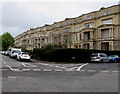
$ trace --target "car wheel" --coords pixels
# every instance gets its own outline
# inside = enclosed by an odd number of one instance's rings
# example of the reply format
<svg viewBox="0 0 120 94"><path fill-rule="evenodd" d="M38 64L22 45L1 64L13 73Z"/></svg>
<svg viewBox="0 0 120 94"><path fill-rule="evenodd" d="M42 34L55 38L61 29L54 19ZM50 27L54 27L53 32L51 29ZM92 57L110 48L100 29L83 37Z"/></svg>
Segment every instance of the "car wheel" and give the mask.
<svg viewBox="0 0 120 94"><path fill-rule="evenodd" d="M100 62L103 63L103 60L101 58Z"/></svg>
<svg viewBox="0 0 120 94"><path fill-rule="evenodd" d="M110 63L112 63L112 60L109 60Z"/></svg>
<svg viewBox="0 0 120 94"><path fill-rule="evenodd" d="M115 63L117 63L117 60L114 60Z"/></svg>
<svg viewBox="0 0 120 94"><path fill-rule="evenodd" d="M21 60L21 58L19 57L20 62Z"/></svg>
<svg viewBox="0 0 120 94"><path fill-rule="evenodd" d="M19 60L17 57L17 62Z"/></svg>
<svg viewBox="0 0 120 94"><path fill-rule="evenodd" d="M30 59L27 61L30 62Z"/></svg>

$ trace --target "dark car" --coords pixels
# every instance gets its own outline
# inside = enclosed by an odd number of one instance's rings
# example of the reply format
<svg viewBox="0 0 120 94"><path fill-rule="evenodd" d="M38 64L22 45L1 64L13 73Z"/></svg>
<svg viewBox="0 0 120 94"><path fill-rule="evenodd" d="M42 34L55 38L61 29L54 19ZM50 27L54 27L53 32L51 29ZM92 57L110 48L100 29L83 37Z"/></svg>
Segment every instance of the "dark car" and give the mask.
<svg viewBox="0 0 120 94"><path fill-rule="evenodd" d="M120 62L120 57L117 55L111 55L107 57L109 58L111 62Z"/></svg>

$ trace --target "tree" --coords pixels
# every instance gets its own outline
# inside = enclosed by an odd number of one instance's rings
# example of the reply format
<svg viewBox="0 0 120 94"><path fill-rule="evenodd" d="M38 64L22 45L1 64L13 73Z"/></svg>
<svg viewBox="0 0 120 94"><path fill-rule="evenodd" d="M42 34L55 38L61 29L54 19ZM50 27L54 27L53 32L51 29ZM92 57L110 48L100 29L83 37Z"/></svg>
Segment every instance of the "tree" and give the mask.
<svg viewBox="0 0 120 94"><path fill-rule="evenodd" d="M0 39L1 37L2 46L2 50L6 50L5 51L11 46L14 46L14 39L10 33L7 32L5 33L2 35L1 35Z"/></svg>

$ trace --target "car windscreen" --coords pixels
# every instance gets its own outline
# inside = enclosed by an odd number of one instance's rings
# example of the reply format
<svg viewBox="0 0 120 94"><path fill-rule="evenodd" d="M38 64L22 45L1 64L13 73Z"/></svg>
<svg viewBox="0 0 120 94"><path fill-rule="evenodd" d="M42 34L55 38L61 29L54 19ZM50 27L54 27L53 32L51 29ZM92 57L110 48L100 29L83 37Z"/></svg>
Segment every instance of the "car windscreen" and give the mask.
<svg viewBox="0 0 120 94"><path fill-rule="evenodd" d="M110 57L120 57L117 55L113 55Z"/></svg>
<svg viewBox="0 0 120 94"><path fill-rule="evenodd" d="M21 53L27 55L29 54L27 52L23 52L25 53Z"/></svg>
<svg viewBox="0 0 120 94"><path fill-rule="evenodd" d="M92 54L92 57L98 57L98 55L96 54Z"/></svg>
<svg viewBox="0 0 120 94"><path fill-rule="evenodd" d="M12 51L15 53L21 53L19 52L21 51L17 50Z"/></svg>

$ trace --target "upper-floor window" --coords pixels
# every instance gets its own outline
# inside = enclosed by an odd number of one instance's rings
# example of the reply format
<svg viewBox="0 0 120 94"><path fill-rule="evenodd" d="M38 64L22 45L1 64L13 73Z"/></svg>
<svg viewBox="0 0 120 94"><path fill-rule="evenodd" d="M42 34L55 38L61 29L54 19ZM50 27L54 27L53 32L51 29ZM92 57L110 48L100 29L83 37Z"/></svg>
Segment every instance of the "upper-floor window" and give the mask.
<svg viewBox="0 0 120 94"><path fill-rule="evenodd" d="M75 34L75 41L78 41L78 34Z"/></svg>
<svg viewBox="0 0 120 94"><path fill-rule="evenodd" d="M104 11L104 15L109 15L110 13L110 11Z"/></svg>
<svg viewBox="0 0 120 94"><path fill-rule="evenodd" d="M75 31L80 31L84 28L81 26L76 26L75 29Z"/></svg>
<svg viewBox="0 0 120 94"><path fill-rule="evenodd" d="M37 29L37 31L41 31L41 29Z"/></svg>
<svg viewBox="0 0 120 94"><path fill-rule="evenodd" d="M60 27L60 25L56 25L56 27Z"/></svg>
<svg viewBox="0 0 120 94"><path fill-rule="evenodd" d="M54 32L56 33L54 34L60 34L60 31L58 30Z"/></svg>
<svg viewBox="0 0 120 94"><path fill-rule="evenodd" d="M71 23L72 22L68 21L64 24L66 25L70 25Z"/></svg>
<svg viewBox="0 0 120 94"><path fill-rule="evenodd" d="M64 32L70 32L70 28L66 28L65 27Z"/></svg>
<svg viewBox="0 0 120 94"><path fill-rule="evenodd" d="M85 28L92 28L93 27L93 23L86 23L85 26Z"/></svg>
<svg viewBox="0 0 120 94"><path fill-rule="evenodd" d="M87 16L86 19L88 20L92 18L91 16Z"/></svg>
<svg viewBox="0 0 120 94"><path fill-rule="evenodd" d="M75 20L75 23L79 23L83 21L82 19L79 19Z"/></svg>
<svg viewBox="0 0 120 94"><path fill-rule="evenodd" d="M40 37L40 34L36 34L36 37Z"/></svg>
<svg viewBox="0 0 120 94"><path fill-rule="evenodd" d="M44 33L42 33L42 36L46 36L46 34Z"/></svg>
<svg viewBox="0 0 120 94"><path fill-rule="evenodd" d="M106 19L108 20L104 20L103 19L102 24L112 24L112 19Z"/></svg>
<svg viewBox="0 0 120 94"><path fill-rule="evenodd" d="M79 34L79 40L82 40L82 36L83 35Z"/></svg>
<svg viewBox="0 0 120 94"><path fill-rule="evenodd" d="M43 31L46 31L46 28L43 28Z"/></svg>

